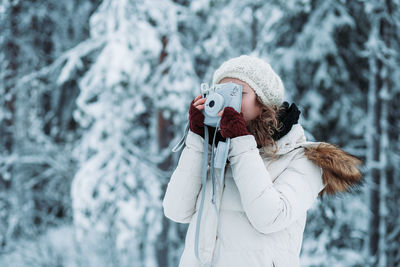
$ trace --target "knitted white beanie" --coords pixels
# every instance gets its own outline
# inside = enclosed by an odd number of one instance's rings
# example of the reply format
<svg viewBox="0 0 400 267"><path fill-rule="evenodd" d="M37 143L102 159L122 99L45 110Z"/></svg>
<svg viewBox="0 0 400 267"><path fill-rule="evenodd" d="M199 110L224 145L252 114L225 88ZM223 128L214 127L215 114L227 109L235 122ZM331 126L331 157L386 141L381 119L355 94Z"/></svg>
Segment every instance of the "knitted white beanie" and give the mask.
<svg viewBox="0 0 400 267"><path fill-rule="evenodd" d="M261 99L263 103L269 106L274 105L280 106L283 102L285 89L281 80L268 63L261 59L245 55L240 56L229 60L225 62L214 72L212 85L215 85L225 77L236 78L248 84Z"/></svg>

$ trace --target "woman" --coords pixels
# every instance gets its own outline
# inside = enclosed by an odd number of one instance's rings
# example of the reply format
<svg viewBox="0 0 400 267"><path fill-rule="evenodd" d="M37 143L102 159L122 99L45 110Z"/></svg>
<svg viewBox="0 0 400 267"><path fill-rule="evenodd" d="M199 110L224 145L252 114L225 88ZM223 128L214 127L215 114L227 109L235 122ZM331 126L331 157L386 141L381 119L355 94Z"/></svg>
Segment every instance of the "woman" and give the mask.
<svg viewBox="0 0 400 267"><path fill-rule="evenodd" d="M231 82L242 85L243 91L241 112L239 113L229 106L220 112L221 120L218 140L231 138L225 175L224 185L217 189L218 196L216 203L219 213L219 226L216 212L211 201L212 187L210 179L207 180L204 207L201 219L198 253L201 262L196 258L194 245L201 186L204 136L203 113L205 99L197 97L191 102L189 113L189 132L177 167L172 175L163 200L164 215L174 221L181 223L189 223L184 250L180 260L179 267L211 266L200 263L210 263L218 259L213 266L217 267L300 266L299 259L307 211L320 195L346 191L359 182L362 176L357 166L362 163L359 159L328 143L306 141L303 129L298 120L300 112L294 103L289 108L287 102L283 102L284 88L280 78L272 69L268 63L258 58L243 55L229 60L221 65L214 73L213 84Z"/></svg>

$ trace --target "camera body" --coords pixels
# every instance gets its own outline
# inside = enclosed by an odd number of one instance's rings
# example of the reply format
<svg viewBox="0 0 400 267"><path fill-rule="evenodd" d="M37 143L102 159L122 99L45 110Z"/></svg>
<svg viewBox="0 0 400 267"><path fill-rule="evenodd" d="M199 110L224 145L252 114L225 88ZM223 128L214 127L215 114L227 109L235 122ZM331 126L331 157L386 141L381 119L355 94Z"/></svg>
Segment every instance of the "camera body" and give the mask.
<svg viewBox="0 0 400 267"><path fill-rule="evenodd" d="M226 83L217 84L208 89L208 84L202 83L201 86L201 91L203 98L206 98L205 107L203 111L204 117L204 124L209 126L216 127L221 118L216 115L226 107L233 107L239 114L241 109L242 91L242 86L238 84L231 82Z"/></svg>

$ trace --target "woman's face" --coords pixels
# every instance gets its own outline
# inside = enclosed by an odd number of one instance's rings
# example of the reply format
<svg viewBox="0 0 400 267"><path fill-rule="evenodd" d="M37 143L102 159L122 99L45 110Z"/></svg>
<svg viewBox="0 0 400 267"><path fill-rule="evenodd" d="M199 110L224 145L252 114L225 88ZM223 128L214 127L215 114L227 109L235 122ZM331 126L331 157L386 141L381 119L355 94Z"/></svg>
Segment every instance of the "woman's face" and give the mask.
<svg viewBox="0 0 400 267"><path fill-rule="evenodd" d="M219 83L225 83L232 82L237 84L242 85L242 92L241 111L243 114L244 118L246 122L247 123L251 121L257 117L262 112L262 108L258 105L257 104L256 98L257 96L252 88L246 83L238 79L234 78L229 78L227 77L222 79Z"/></svg>

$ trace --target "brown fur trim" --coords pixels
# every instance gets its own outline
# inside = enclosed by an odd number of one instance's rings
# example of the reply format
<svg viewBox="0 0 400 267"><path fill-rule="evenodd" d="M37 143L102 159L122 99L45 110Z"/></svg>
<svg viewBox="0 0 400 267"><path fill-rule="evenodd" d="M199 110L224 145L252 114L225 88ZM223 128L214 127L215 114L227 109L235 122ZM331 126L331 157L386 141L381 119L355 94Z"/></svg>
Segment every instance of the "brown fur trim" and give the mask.
<svg viewBox="0 0 400 267"><path fill-rule="evenodd" d="M341 149L335 145L327 143L322 143L315 146L311 146L305 147L305 156L323 169L323 174L322 176L325 187L319 194L320 198L324 194L333 195L339 192L346 192L361 181L362 175L358 167L362 162L360 159Z"/></svg>

